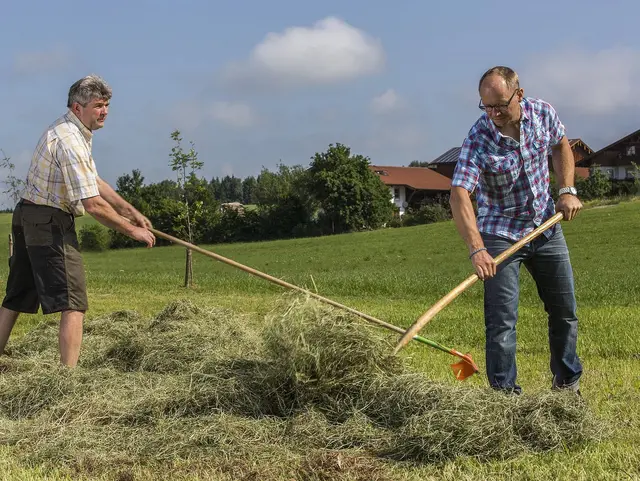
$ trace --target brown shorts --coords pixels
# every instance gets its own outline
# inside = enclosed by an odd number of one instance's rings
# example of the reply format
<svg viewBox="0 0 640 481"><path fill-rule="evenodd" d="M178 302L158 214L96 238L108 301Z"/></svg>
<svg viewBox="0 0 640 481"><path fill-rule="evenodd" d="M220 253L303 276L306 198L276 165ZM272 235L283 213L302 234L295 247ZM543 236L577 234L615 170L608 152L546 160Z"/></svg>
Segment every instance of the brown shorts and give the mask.
<svg viewBox="0 0 640 481"><path fill-rule="evenodd" d="M42 205L27 204L21 201L15 208L12 219L13 253L9 261L10 267L3 307L23 313L36 313L41 305L43 314L48 314L68 310L86 311L88 307L84 267L79 250L73 215L56 208Z"/></svg>

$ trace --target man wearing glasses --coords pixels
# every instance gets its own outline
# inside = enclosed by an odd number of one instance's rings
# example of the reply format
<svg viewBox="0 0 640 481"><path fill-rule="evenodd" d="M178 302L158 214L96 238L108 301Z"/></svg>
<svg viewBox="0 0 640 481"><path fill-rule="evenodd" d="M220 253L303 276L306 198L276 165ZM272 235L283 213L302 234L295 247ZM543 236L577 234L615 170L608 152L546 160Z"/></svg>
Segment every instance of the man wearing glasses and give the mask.
<svg viewBox="0 0 640 481"><path fill-rule="evenodd" d="M484 281L484 309L486 333L486 367L489 384L492 388L516 394L522 391L517 383L516 352L516 325L518 309L520 267L523 263L534 279L548 318L552 388L578 392L582 368L576 349L578 323L572 270L567 247L560 224L556 224L496 267L494 257L561 210L566 221L571 221L582 207L574 186L574 160L564 127L552 106L542 100L525 97L516 72L507 67L494 67L484 74L479 83L480 109L484 112L472 127L463 143L452 181L451 206L457 229L469 248L469 256L479 278ZM558 187L558 201L555 205L550 190L548 154L550 150ZM470 196L475 190L478 214L476 219Z"/></svg>

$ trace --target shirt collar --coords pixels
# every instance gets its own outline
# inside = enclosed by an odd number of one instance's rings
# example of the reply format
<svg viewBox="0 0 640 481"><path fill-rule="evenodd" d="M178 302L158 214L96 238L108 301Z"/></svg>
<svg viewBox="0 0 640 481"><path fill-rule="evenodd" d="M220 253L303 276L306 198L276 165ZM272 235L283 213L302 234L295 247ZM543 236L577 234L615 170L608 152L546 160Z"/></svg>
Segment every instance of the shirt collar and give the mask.
<svg viewBox="0 0 640 481"><path fill-rule="evenodd" d="M93 135L91 130L87 128L73 112L69 110L65 115L66 120L76 125L82 134L86 141L90 143Z"/></svg>
<svg viewBox="0 0 640 481"><path fill-rule="evenodd" d="M484 115L485 121L492 136L497 145L504 136L500 132L495 125L489 118L485 113ZM531 120L526 104L526 99L525 98L520 102L521 112L521 118L520 116L521 123L526 124Z"/></svg>

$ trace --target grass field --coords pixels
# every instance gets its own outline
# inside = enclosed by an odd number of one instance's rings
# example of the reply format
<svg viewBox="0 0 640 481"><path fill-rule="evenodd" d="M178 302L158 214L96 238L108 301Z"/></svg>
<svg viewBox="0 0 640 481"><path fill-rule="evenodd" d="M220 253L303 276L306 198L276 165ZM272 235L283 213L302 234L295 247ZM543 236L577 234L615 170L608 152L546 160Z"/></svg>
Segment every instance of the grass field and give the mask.
<svg viewBox="0 0 640 481"><path fill-rule="evenodd" d="M532 479L538 480L583 479L640 479L640 330L640 241L640 201L585 209L574 222L562 224L569 246L575 273L580 323L579 352L586 370L580 386L590 408L616 428L611 438L602 443L567 452L525 456L502 462L483 463L463 458L442 465L396 466L397 479ZM451 221L432 225L318 238L245 244L206 246L217 253L397 325L407 327L429 307L471 273L466 251ZM257 324L273 307L284 289L203 256L194 253L194 289L181 288L184 268L184 248L172 247L137 249L84 254L90 299L90 317L121 310L135 310L145 316L154 315L174 299L190 299L201 305L225 307L249 316ZM546 320L532 280L523 269L518 332L519 380L526 393L550 389ZM434 319L420 334L473 355L482 372L484 365L484 335L482 312L482 289L479 283L464 293ZM420 345L409 345L402 354L412 356L414 363L434 380L455 383L449 365L455 358ZM11 455L11 447L0 448L0 471L5 479L62 480L65 472L20 465ZM43 315L23 316L14 332L17 337L44 321ZM10 215L0 215L0 239L8 239ZM482 373L464 382L483 387L487 385ZM6 279L7 263L0 264L0 279ZM93 221L81 218L79 225Z"/></svg>

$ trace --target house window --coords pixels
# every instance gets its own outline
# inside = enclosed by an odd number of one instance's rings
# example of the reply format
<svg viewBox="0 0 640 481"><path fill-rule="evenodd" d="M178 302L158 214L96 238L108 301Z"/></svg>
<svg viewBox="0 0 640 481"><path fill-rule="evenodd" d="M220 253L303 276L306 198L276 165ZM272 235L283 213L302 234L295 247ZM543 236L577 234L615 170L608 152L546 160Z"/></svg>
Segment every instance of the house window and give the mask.
<svg viewBox="0 0 640 481"><path fill-rule="evenodd" d="M633 146L628 146L626 151L626 155L629 156L634 156L636 153L635 145L631 145Z"/></svg>
<svg viewBox="0 0 640 481"><path fill-rule="evenodd" d="M604 168L603 170L606 175L611 179L615 178L614 177L614 169L612 168Z"/></svg>
<svg viewBox="0 0 640 481"><path fill-rule="evenodd" d="M624 170L626 170L626 179L633 179L635 178L636 170L634 167L628 167Z"/></svg>
<svg viewBox="0 0 640 481"><path fill-rule="evenodd" d="M398 187L394 187L394 200L399 200L400 198L400 188Z"/></svg>

